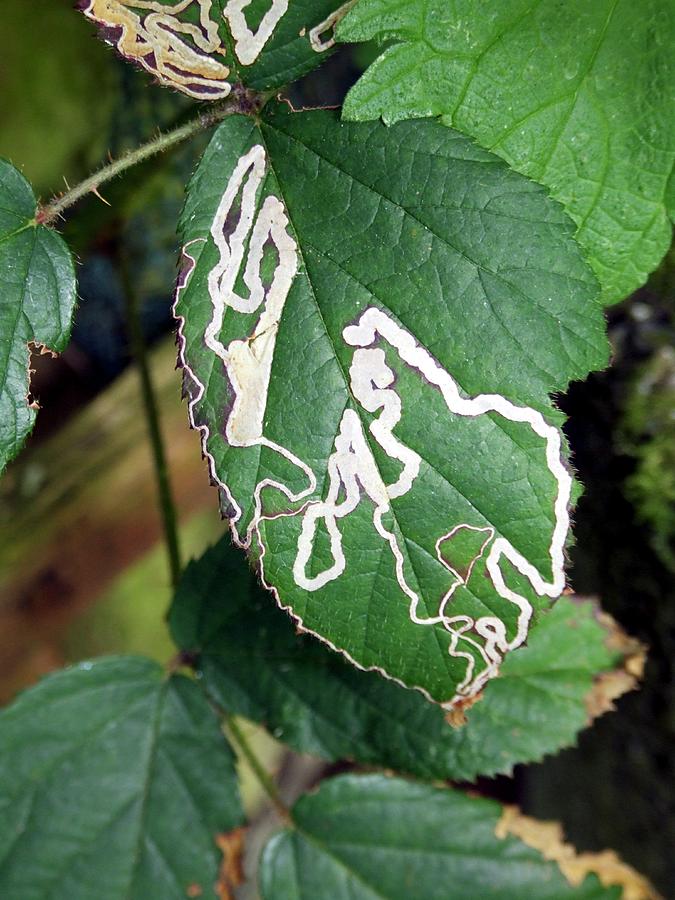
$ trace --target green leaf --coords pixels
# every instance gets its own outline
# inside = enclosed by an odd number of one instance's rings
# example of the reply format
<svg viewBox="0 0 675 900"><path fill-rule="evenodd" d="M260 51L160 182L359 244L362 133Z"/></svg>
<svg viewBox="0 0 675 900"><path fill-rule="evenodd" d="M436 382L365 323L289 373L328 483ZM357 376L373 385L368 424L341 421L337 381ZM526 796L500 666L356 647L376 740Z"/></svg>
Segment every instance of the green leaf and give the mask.
<svg viewBox="0 0 675 900"><path fill-rule="evenodd" d="M501 806L492 801L379 775L339 777L323 783L318 792L300 798L292 813L295 830L287 830L274 837L263 852L260 877L263 900L294 900L301 897L329 897L333 900L406 900L413 896L433 900L488 900L562 900L567 897L588 900L622 897L621 887L603 887L595 875L581 875L579 887L570 885L556 864L514 836L497 837L508 821Z"/></svg>
<svg viewBox="0 0 675 900"><path fill-rule="evenodd" d="M355 0L234 0L220 0L228 30L227 40L232 47L239 78L242 83L255 90L267 90L293 82L322 63L334 45L334 27L354 4Z"/></svg>
<svg viewBox="0 0 675 900"><path fill-rule="evenodd" d="M0 272L2 286L0 290L0 472L20 450L35 421L36 407L28 399L30 375L29 367L30 345L60 353L68 342L76 297L74 267L69 251L61 237L48 228L36 223L37 204L29 182L9 163L0 159Z"/></svg>
<svg viewBox="0 0 675 900"><path fill-rule="evenodd" d="M187 0L158 0L136 4L131 0L78 0L78 8L99 26L103 39L112 44L123 57L146 70L162 84L176 89L198 100L216 100L228 97L234 84L241 83L257 90L276 88L295 80L320 64L334 45L333 28L355 1L340 5L339 0Z"/></svg>
<svg viewBox="0 0 675 900"><path fill-rule="evenodd" d="M185 248L175 307L192 423L201 430L206 454L236 540L258 559L264 581L305 630L312 631L362 668L375 668L444 702L473 695L496 670L505 652L522 643L534 613L563 591L563 552L572 482L561 456L560 420L548 395L607 360L606 338L593 280L571 235L571 222L541 188L509 170L504 163L434 122L356 125L340 123L334 111L295 113L280 103L267 108L260 123L234 115L217 130L190 186L180 229Z"/></svg>
<svg viewBox="0 0 675 900"><path fill-rule="evenodd" d="M423 115L443 116L444 122L476 138L485 147L504 157L513 167L547 186L577 223L579 239L602 286L605 303L618 301L642 284L670 246L671 235L665 196L675 157L675 130L672 112L675 80L675 10L669 0L569 0L563 4L553 0L502 0L490 3L464 0L450 4L445 0L362 0L338 30L341 41L394 40L348 95L343 112L347 118L361 120L381 116L388 122Z"/></svg>
<svg viewBox="0 0 675 900"><path fill-rule="evenodd" d="M215 898L214 885L219 867L215 836L240 825L242 818L232 754L200 689L182 675L166 678L158 665L141 657L105 658L59 672L23 694L0 715L0 895L17 900L48 897L58 900L143 900L154 896L166 900L184 900L191 885L200 885L202 898Z"/></svg>
<svg viewBox="0 0 675 900"><path fill-rule="evenodd" d="M608 631L595 619L593 604L562 597L531 633L526 647L505 659L499 676L486 686L483 698L468 713L468 723L460 729L450 728L439 707L426 701L419 693L399 687L374 673L362 673L312 639L296 635L288 616L274 607L226 536L197 562L189 564L169 615L173 638L194 660L207 690L222 708L266 725L275 736L297 750L336 760L347 758L432 779L474 780L476 776L510 772L515 763L535 761L574 742L577 733L589 723L587 706L594 682L620 662L620 653L608 647Z"/></svg>

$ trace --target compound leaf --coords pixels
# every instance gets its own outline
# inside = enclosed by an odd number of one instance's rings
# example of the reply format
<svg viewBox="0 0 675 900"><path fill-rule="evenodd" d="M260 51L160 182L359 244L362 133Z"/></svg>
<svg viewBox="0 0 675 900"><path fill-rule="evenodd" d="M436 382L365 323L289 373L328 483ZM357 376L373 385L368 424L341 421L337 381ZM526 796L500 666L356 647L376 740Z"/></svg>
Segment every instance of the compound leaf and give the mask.
<svg viewBox="0 0 675 900"><path fill-rule="evenodd" d="M431 0L361 0L339 29L340 40L394 40L348 95L343 112L347 118L360 120L381 116L388 122L423 115L442 116L444 122L476 138L485 147L503 156L513 167L547 186L577 223L579 239L602 286L605 302L616 302L637 288L657 265L672 241L666 196L675 156L675 121L672 114L675 79L675 9L669 0L610 0L558 2L554 0L501 0L494 2Z"/></svg>
<svg viewBox="0 0 675 900"><path fill-rule="evenodd" d="M515 763L535 761L572 743L593 712L600 710L595 697L605 680L616 684L623 672L625 676L612 697L636 685L620 662L623 655L611 632L597 621L592 604L562 597L531 633L526 647L505 659L499 676L486 686L482 700L467 712L468 721L462 728L450 728L438 706L374 673L360 672L316 641L297 635L289 618L274 606L227 537L187 568L171 609L170 622L175 642L192 657L208 691L222 708L266 725L275 736L297 750L333 760L352 758L358 762L406 772L425 778L473 781L476 776L510 772ZM639 656L626 654L634 670Z"/></svg>
<svg viewBox="0 0 675 900"><path fill-rule="evenodd" d="M302 797L291 812L295 828L274 836L262 854L260 878L264 900L295 900L300 897L329 897L339 900L405 900L412 896L433 900L473 900L477 897L496 900L561 900L597 900L621 897L624 884L639 885L644 890L632 896L656 897L642 877L617 860L610 869L603 854L575 857L571 847L563 843L557 826L525 820L493 801L379 775L363 776L347 775L324 782L316 793Z"/></svg>
<svg viewBox="0 0 675 900"><path fill-rule="evenodd" d="M304 629L311 631L363 668L374 668L445 703L474 695L497 670L503 655L523 642L533 616L564 588L563 553L572 488L550 393L606 361L606 337L593 279L572 237L572 226L560 207L535 185L463 137L434 122L344 124L330 111L296 113L279 103L266 109L259 123L234 115L219 127L190 185L180 228L185 248L175 307L192 423L202 431L204 448L236 540L258 558L263 580Z"/></svg>
<svg viewBox="0 0 675 900"><path fill-rule="evenodd" d="M234 84L241 83L258 90L275 88L293 81L321 63L334 44L333 28L354 2L339 5L339 0L140 0L78 0L78 8L99 26L102 38L114 46L123 57L146 70L161 83L199 100L216 100L228 97Z"/></svg>
<svg viewBox="0 0 675 900"><path fill-rule="evenodd" d="M0 291L0 472L20 450L35 421L37 404L28 400L30 375L29 360L31 345L55 352L61 352L68 342L76 295L74 266L69 251L61 237L48 228L36 222L37 203L29 182L9 163L0 159L0 272L2 284Z"/></svg>
<svg viewBox="0 0 675 900"><path fill-rule="evenodd" d="M214 887L218 870L217 835L241 824L242 818L232 754L203 695L193 682L181 676L165 678L162 669L148 659L123 657L97 660L57 673L26 692L0 715L0 895L18 900L49 896L55 900L146 900L150 897L182 900L198 887L200 897L216 899Z"/></svg>

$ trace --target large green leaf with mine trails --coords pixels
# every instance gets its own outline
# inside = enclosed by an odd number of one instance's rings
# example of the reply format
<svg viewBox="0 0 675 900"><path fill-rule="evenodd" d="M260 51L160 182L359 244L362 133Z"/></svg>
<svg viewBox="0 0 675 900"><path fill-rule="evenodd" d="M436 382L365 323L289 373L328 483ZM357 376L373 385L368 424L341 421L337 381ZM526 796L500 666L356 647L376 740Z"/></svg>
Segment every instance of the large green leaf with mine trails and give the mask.
<svg viewBox="0 0 675 900"><path fill-rule="evenodd" d="M323 783L316 793L302 797L292 811L293 827L274 837L263 852L260 873L263 900L292 900L329 897L333 900L407 900L413 896L430 900L566 900L620 900L625 884L640 890L625 896L656 897L644 880L625 865L603 870L603 855L575 858L572 848L564 844L557 826L527 819L493 801L379 775L339 777Z"/></svg>
<svg viewBox="0 0 675 900"><path fill-rule="evenodd" d="M76 297L74 268L71 256L63 240L55 232L36 222L37 203L29 182L9 163L0 159L0 472L20 450L35 421L37 403L29 399L30 366L29 361L31 347L58 352L64 349L68 341Z"/></svg>
<svg viewBox="0 0 675 900"><path fill-rule="evenodd" d="M166 677L161 668L148 659L123 657L102 659L59 672L24 693L0 715L0 896L14 900L32 900L49 897L55 900L182 900L189 895L215 900L219 861L215 837L243 823L232 753L208 704L196 684L182 676Z"/></svg>
<svg viewBox="0 0 675 900"><path fill-rule="evenodd" d="M78 0L78 8L100 28L101 34L126 59L144 69L161 83L199 100L216 100L228 97L234 84L244 84L254 89L265 90L290 83L321 63L334 44L334 27L355 1L340 4L340 0L137 0Z"/></svg>
<svg viewBox="0 0 675 900"><path fill-rule="evenodd" d="M606 684L612 698L636 685L629 671L639 671L638 650L626 645L616 627L599 619L592 602L562 596L530 634L527 647L505 658L499 675L486 686L483 697L467 713L463 727L450 727L442 710L415 691L405 689L373 672L363 673L310 637L296 634L289 616L275 607L227 536L187 568L169 613L173 639L193 662L205 689L221 709L263 723L280 740L298 750L334 761L346 758L431 779L474 780L477 776L511 772L515 763L532 762L573 743L592 715L609 707L602 702Z"/></svg>
<svg viewBox="0 0 675 900"><path fill-rule="evenodd" d="M669 0L578 0L533 2L529 0L460 0L450 3L445 0L361 0L341 26L340 39L350 41L376 39L393 41L346 98L344 116L359 120L382 116L388 122L421 115L436 115L505 158L515 168L550 188L552 195L563 202L578 226L578 237L600 281L605 302L619 301L642 283L667 251L671 238L667 193L675 155L675 5Z"/></svg>
<svg viewBox="0 0 675 900"><path fill-rule="evenodd" d="M192 423L202 431L204 448L236 540L257 558L263 580L304 630L311 631L363 668L374 668L445 703L474 695L497 670L505 653L523 643L535 612L562 592L564 548L572 486L550 393L607 361L606 341L595 283L572 236L573 224L543 190L461 136L434 122L345 124L331 111L298 113L276 103L257 122L234 116L219 127L189 187L181 228L184 250L175 308Z"/></svg>

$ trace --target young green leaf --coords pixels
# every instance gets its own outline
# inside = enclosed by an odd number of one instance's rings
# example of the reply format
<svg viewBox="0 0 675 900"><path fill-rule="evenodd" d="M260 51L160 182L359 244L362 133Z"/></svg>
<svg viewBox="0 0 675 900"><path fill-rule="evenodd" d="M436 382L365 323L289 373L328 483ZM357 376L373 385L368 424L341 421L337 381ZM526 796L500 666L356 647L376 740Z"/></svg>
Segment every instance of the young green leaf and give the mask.
<svg viewBox="0 0 675 900"><path fill-rule="evenodd" d="M259 90L278 87L295 80L321 63L334 44L333 28L355 1L339 5L339 0L78 0L78 8L100 27L102 38L113 45L122 56L150 73L163 85L174 88L198 100L216 100L229 96L234 84L241 83Z"/></svg>
<svg viewBox="0 0 675 900"><path fill-rule="evenodd" d="M675 10L669 0L594 0L570 0L562 4L556 1L504 0L487 4L472 0L449 3L445 0L362 0L338 30L342 41L394 40L348 95L344 109L345 118L362 120L382 116L387 123L422 115L443 116L443 121L476 138L485 147L503 156L513 167L547 186L577 223L579 239L601 283L605 302L616 302L642 284L670 246L671 236L666 193L675 155L675 131L672 112L675 80Z"/></svg>
<svg viewBox="0 0 675 900"><path fill-rule="evenodd" d="M445 703L473 696L496 671L505 653L523 643L534 613L564 589L563 557L572 487L549 394L606 361L606 340L594 282L571 235L571 222L543 190L464 138L429 120L395 126L341 124L333 111L295 113L282 104L266 109L260 123L234 115L218 129L190 185L181 224L184 251L175 307L192 423L202 431L203 444L236 540L258 557L264 581L299 623L364 668L374 668Z"/></svg>
<svg viewBox="0 0 675 900"><path fill-rule="evenodd" d="M222 708L266 725L275 736L297 750L336 760L347 758L432 779L474 780L476 776L510 772L515 763L535 761L574 742L577 733L587 725L590 713L604 709L596 700L600 688L608 681L617 685L613 698L636 685L636 679L620 665L625 654L634 670L638 657L622 653L620 646L609 646L614 633L595 619L593 604L562 597L531 633L526 647L505 659L499 676L486 686L483 698L467 714L468 722L461 728L450 728L439 708L414 692L400 687L374 673L362 673L312 639L297 635L289 619L273 605L227 537L187 568L169 616L174 641L193 658L207 690Z"/></svg>
<svg viewBox="0 0 675 900"><path fill-rule="evenodd" d="M242 818L232 754L201 691L184 676L166 677L158 665L142 658L106 658L57 673L26 692L0 715L0 895L17 900L48 896L60 900L146 900L151 897L182 900L198 887L200 897L216 899L214 887L218 870L217 836L241 824Z"/></svg>
<svg viewBox="0 0 675 900"><path fill-rule="evenodd" d="M323 783L316 793L302 797L291 812L295 828L281 832L264 848L259 876L264 900L294 900L299 897L329 897L333 900L407 900L414 896L430 900L488 900L563 900L568 897L577 900L620 900L624 887L641 888L631 895L648 900L657 896L643 878L612 855L611 864L607 854L575 856L572 848L564 844L557 826L528 820L493 801L379 775L339 777Z"/></svg>
<svg viewBox="0 0 675 900"><path fill-rule="evenodd" d="M68 249L59 235L36 221L37 203L29 182L9 163L0 159L0 472L20 450L35 421L37 403L29 401L30 371L30 347L57 352L63 351L68 341L76 296L74 265Z"/></svg>

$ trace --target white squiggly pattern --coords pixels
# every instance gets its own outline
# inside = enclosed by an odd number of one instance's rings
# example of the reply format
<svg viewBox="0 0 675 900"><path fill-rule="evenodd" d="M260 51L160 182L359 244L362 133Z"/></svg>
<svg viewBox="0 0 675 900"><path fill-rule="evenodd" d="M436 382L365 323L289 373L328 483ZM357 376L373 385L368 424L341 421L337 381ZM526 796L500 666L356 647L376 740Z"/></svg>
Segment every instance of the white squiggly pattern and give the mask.
<svg viewBox="0 0 675 900"><path fill-rule="evenodd" d="M321 53L326 51L335 45L335 39L334 30L339 21L344 17L355 4L357 0L349 0L333 12L320 23L309 31L310 44L313 50L317 53ZM329 37L324 39L325 33L329 33Z"/></svg>
<svg viewBox="0 0 675 900"><path fill-rule="evenodd" d="M313 470L286 448L263 437L263 420L278 329L283 309L297 270L298 261L297 244L288 232L288 221L283 204L275 196L267 196L256 214L257 197L266 174L265 150L261 145L256 145L238 161L219 204L211 228L211 235L219 253L219 260L208 275L208 287L214 313L204 334L205 345L223 362L235 396L232 410L226 421L225 435L229 444L236 447L265 446L279 453L307 476L307 488L296 494L277 480L264 479L256 485L254 496L255 515L245 535L238 534L237 523L241 516L241 509L227 486L218 479L214 461L209 456L212 476L219 483L235 513L231 522L234 538L243 546L250 546L252 534L262 517L261 492L267 487L273 487L283 492L292 503L314 493L317 483ZM248 315L255 312L263 305L263 310L252 332L243 340L233 340L226 347L219 338L227 307ZM261 267L265 245L270 240L278 256L270 285L265 289L261 279ZM247 297L236 294L234 286L242 266L247 239L248 255L242 279L250 292ZM189 264L176 292L178 297L187 282L196 262L187 245L182 251ZM228 220L238 196L240 200L239 221L229 235ZM203 397L204 388L194 372L187 368L198 387L198 395L191 403L191 417L194 423L194 406ZM201 426L204 437L208 437L208 430Z"/></svg>
<svg viewBox="0 0 675 900"><path fill-rule="evenodd" d="M260 550L263 581L265 548L259 529L261 521L275 517L263 515L261 493L266 486L278 489L293 503L305 502L302 508L278 515L302 515L302 524L292 576L299 587L315 592L342 575L347 567L339 524L367 497L373 503L373 528L392 550L398 584L408 598L411 621L422 626L443 626L450 635L449 655L466 661L465 676L448 706L477 693L498 670L506 652L524 643L533 612L530 601L508 588L499 564L503 558L525 577L538 595L556 598L564 589L564 544L568 528L572 479L561 459L561 435L537 410L516 405L497 393L462 398L454 380L412 336L383 311L372 306L342 332L346 343L355 348L349 374L351 392L356 402L371 414L380 413L368 426L371 436L388 456L402 465L398 478L389 485L383 481L357 410L346 408L328 465L329 484L325 500L310 500L318 485L315 471L287 448L267 439L263 433L272 362L281 315L298 269L298 246L288 230L289 223L283 203L270 194L257 209L257 199L266 174L265 148L257 144L238 160L214 217L210 233L220 256L207 277L213 313L204 335L206 346L222 361L235 394L224 432L230 446L238 447L265 446L280 454L306 476L306 488L294 492L281 482L266 477L255 486L253 518L243 535L237 525L243 513L226 485L220 480L208 448L209 428L195 422L195 407L204 395L204 386L186 362L182 320L179 330L182 361L198 389L190 404L191 421L201 432L212 475L225 493L234 512L231 522L233 537L242 546L249 547L255 533ZM395 351L400 361L440 390L450 413L471 418L494 412L507 420L528 425L545 442L547 467L556 481L555 522L550 546L551 580L544 579L536 568L492 527L458 523L436 541L437 559L455 578L434 615L422 614L424 603L406 580L404 555L395 534L383 524L393 500L407 494L420 472L421 458L392 433L402 417L402 401L394 388L395 377L379 341ZM485 569L498 595L518 609L516 632L510 639L503 622L495 616L452 615L452 598L458 588L468 583L476 562L486 554ZM479 550L461 575L443 557L443 545L464 528L484 536ZM248 315L263 307L250 336L224 345L220 339L226 308ZM329 536L332 564L319 574L307 575L307 568L313 554L317 528L322 520ZM271 240L278 257L270 285L262 285L261 271L264 249ZM197 261L190 251L192 241L183 251L187 265L177 286L176 306ZM242 269L248 295L239 295L233 288ZM241 202L235 227L230 223L238 196ZM359 665L344 651L317 634L324 641ZM265 582L282 606L277 590Z"/></svg>
<svg viewBox="0 0 675 900"><path fill-rule="evenodd" d="M107 29L107 40L114 44L122 55L138 64L157 77L162 84L173 87L194 98L211 100L225 98L231 93L230 68L213 55L224 57L228 51L221 45L218 22L211 18L215 0L178 0L172 3L163 3L158 0L78 0L78 6L86 16ZM241 65L249 66L255 63L289 8L289 0L273 0L254 31L249 25L244 11L254 0L229 0L222 11L222 17L228 23L234 46L234 53ZM334 46L333 28L353 5L356 0L350 0L309 31L310 47L318 54ZM182 19L180 15L193 6L199 10L199 25Z"/></svg>
<svg viewBox="0 0 675 900"><path fill-rule="evenodd" d="M251 4L252 0L229 0L223 11L224 17L228 20L233 38L235 42L235 53L241 65L250 65L254 63L273 34L279 22L288 10L288 0L273 0L270 8L263 17L256 32L250 29L243 10Z"/></svg>
<svg viewBox="0 0 675 900"><path fill-rule="evenodd" d="M466 677L458 687L458 694L472 696L497 672L504 654L525 641L533 611L530 601L508 588L499 565L503 556L525 577L540 596L558 597L564 587L564 543L569 525L568 510L572 481L561 460L561 439L556 427L547 424L542 415L531 408L517 406L500 395L480 395L473 399L461 397L454 380L415 339L384 312L372 306L362 314L357 325L348 326L342 333L346 342L356 348L350 373L351 388L356 400L372 413L383 410L368 429L387 455L403 463L403 471L394 485L384 485L356 412L346 409L329 466L330 481L327 499L306 509L294 573L296 583L308 590L317 590L344 572L346 564L337 522L355 509L365 492L374 504L374 527L389 544L396 562L397 580L409 599L411 621L424 625L442 624L452 636L450 654L467 659ZM494 540L486 561L487 571L498 594L518 608L516 635L509 641L503 622L493 615L474 620L467 616L453 617L445 613L458 586L467 582L476 560L471 563L467 577L456 582L443 599L437 615L420 616L421 599L406 581L403 552L395 535L384 527L382 518L390 509L390 501L407 493L419 471L420 458L397 440L391 431L401 418L401 400L391 387L395 375L387 365L382 349L370 349L381 338L389 344L405 364L419 372L429 383L439 388L451 414L474 417L494 411L511 421L527 424L546 442L546 462L559 487L555 507L556 520L550 547L552 581L545 581L535 567L502 536ZM334 565L312 579L305 576L306 565L313 553L314 536L320 518L326 522ZM457 649L460 640L473 645L483 659L484 669L476 673L473 655ZM460 528L472 528L464 522L440 537L436 545L439 561L460 578L442 558L439 546ZM467 632L477 633L485 643L475 642Z"/></svg>
<svg viewBox="0 0 675 900"><path fill-rule="evenodd" d="M146 12L143 16L130 8L130 3L117 0L80 0L80 8L86 16L106 28L118 30L119 35L111 40L123 56L138 63L165 85L173 87L196 99L215 99L227 97L232 89L228 81L229 68L210 55L216 53L225 54L225 49L221 46L217 23L211 19L212 0L178 0L170 5L151 0L134 0L133 7ZM199 6L199 26L177 18L194 3ZM193 47L185 39L191 39Z"/></svg>

